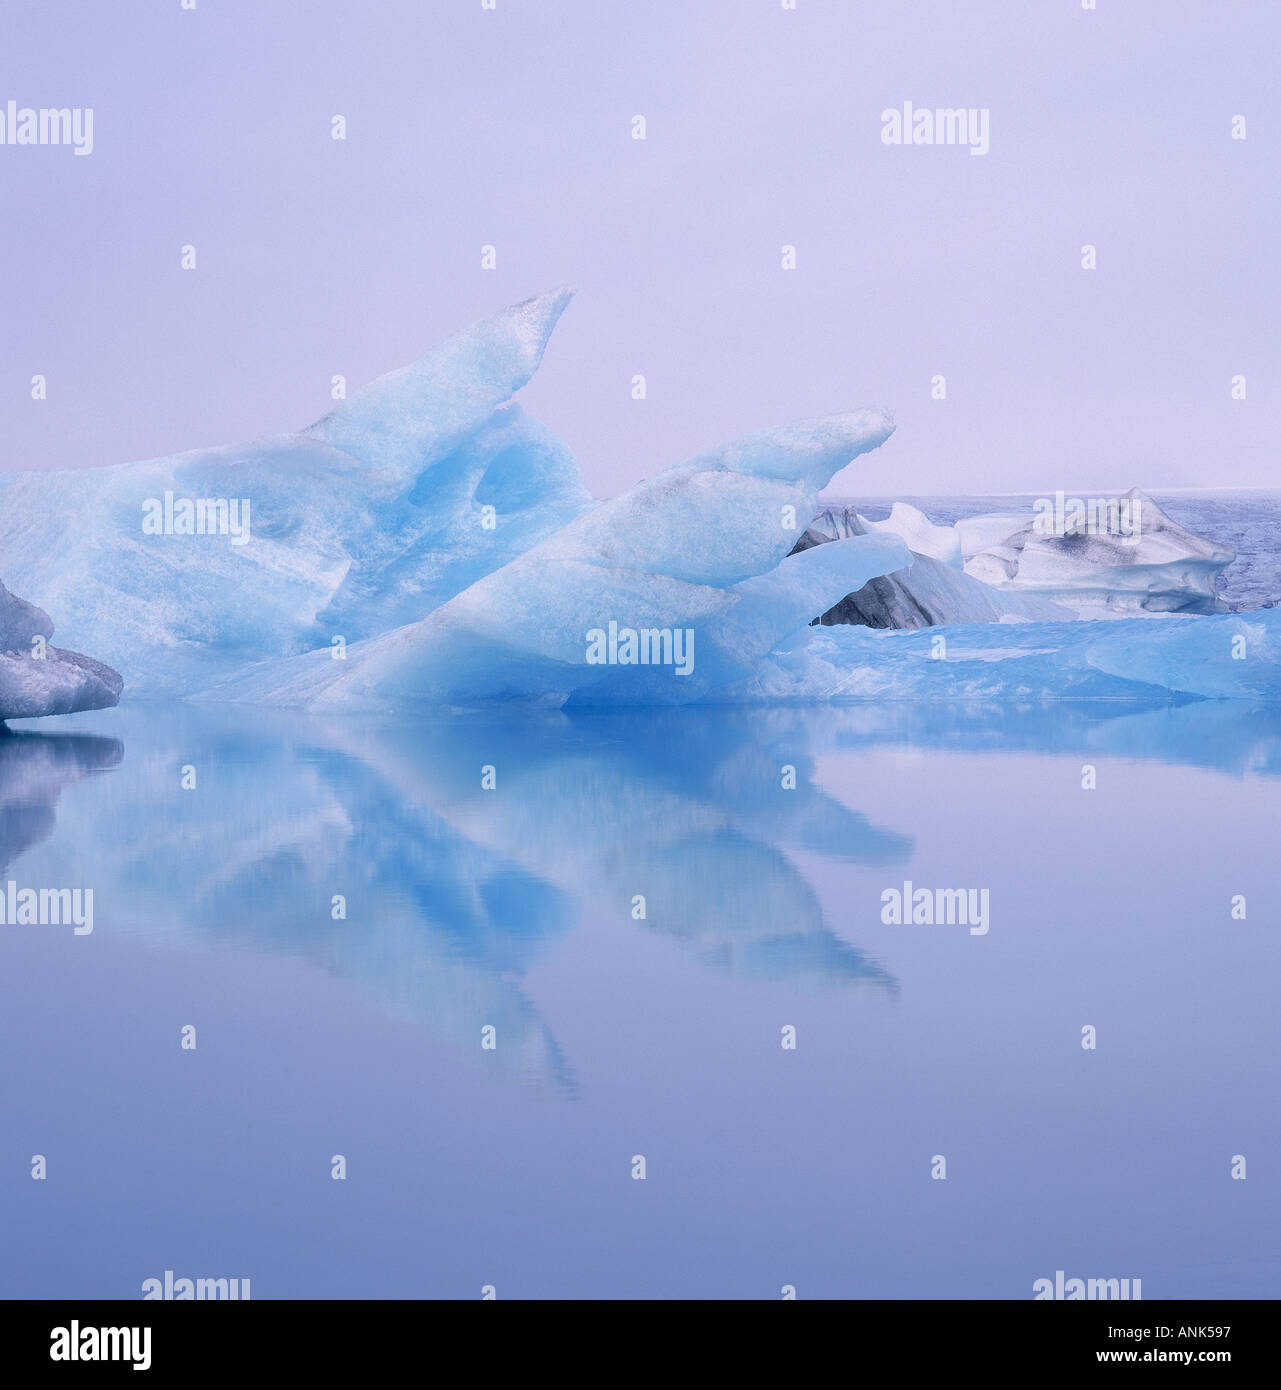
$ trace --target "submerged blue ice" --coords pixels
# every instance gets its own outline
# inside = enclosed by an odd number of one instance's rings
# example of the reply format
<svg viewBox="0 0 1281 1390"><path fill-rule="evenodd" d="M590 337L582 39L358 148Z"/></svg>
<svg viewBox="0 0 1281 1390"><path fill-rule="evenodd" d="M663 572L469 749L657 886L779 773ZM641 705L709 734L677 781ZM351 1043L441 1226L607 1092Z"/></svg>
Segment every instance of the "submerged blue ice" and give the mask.
<svg viewBox="0 0 1281 1390"><path fill-rule="evenodd" d="M966 700L1039 700L1047 698L1232 698L1271 703L1281 697L1281 610L1273 608L1249 614L1020 624L969 624L909 631L883 631L851 626L818 628L804 648L790 653L772 653L751 681L724 692L734 701L849 701L886 698Z"/></svg>
<svg viewBox="0 0 1281 1390"><path fill-rule="evenodd" d="M888 697L943 699L1159 695L1277 699L1281 694L1281 615L1276 611L1097 622L1048 622L1059 610L1039 597L1003 592L962 571L956 538L909 510L855 534L792 552L819 510L818 493L838 471L891 436L893 421L872 408L755 434L662 472L614 499L593 504L569 449L512 400L534 372L569 297L564 291L526 301L453 336L412 365L376 380L303 433L99 470L0 474L0 576L55 618L65 639L118 667L132 696L172 696L341 711L527 700L549 705L851 700ZM905 632L808 625L846 596L881 578L950 625Z"/></svg>

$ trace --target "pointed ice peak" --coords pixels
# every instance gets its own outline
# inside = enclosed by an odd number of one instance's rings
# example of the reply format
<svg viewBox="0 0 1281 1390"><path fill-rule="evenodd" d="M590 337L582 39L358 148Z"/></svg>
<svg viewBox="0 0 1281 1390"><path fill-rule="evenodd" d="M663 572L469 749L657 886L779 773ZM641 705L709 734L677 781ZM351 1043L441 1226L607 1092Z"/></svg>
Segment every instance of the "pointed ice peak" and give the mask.
<svg viewBox="0 0 1281 1390"><path fill-rule="evenodd" d="M0 653L19 651L29 654L35 637L52 638L53 624L48 614L38 607L12 594L0 581Z"/></svg>
<svg viewBox="0 0 1281 1390"><path fill-rule="evenodd" d="M677 467L678 471L726 470L759 478L793 482L814 490L821 489L838 472L858 456L881 446L896 429L892 415L883 409L869 408L808 419L781 428L767 430L739 439Z"/></svg>
<svg viewBox="0 0 1281 1390"><path fill-rule="evenodd" d="M407 482L417 477L421 470L445 456L529 381L541 362L546 344L573 292L563 288L518 303L447 338L410 365L388 373L357 391L350 399L305 432L370 465L403 474Z"/></svg>

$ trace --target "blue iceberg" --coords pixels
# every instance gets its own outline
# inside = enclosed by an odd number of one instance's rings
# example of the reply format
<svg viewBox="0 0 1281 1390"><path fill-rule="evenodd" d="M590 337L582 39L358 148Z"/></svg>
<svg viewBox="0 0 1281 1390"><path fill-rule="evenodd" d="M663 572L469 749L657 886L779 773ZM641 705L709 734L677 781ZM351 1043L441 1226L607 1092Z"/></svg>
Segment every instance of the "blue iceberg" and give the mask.
<svg viewBox="0 0 1281 1390"><path fill-rule="evenodd" d="M981 701L1021 701L1051 698L1229 698L1271 703L1281 697L1281 610L1273 608L1249 614L1017 624L968 624L910 631L882 631L853 626L817 627L806 645L788 653L772 653L752 679L724 692L733 701L819 701L837 703L888 698Z"/></svg>
<svg viewBox="0 0 1281 1390"><path fill-rule="evenodd" d="M569 448L510 400L532 374L569 296L561 293L530 300L457 334L410 367L374 381L304 433L100 469L0 474L0 572L10 586L56 617L62 637L118 667L133 695L186 695L210 685L245 663L285 657L342 639L355 642L420 617L578 515L591 502Z"/></svg>
<svg viewBox="0 0 1281 1390"><path fill-rule="evenodd" d="M302 433L98 470L0 475L0 573L60 622L69 639L113 663L134 696L190 698L343 712L528 702L554 707L709 703L839 702L890 697L951 700L1155 696L1275 700L1281 693L1281 616L1275 611L1116 618L1116 609L1165 607L1197 600L1228 557L1167 523L1133 554L1112 545L1085 575L1081 551L1011 537L1008 517L991 536L935 526L913 508L898 507L883 524L821 511L819 492L840 469L890 438L894 421L879 408L842 413L751 435L663 471L616 498L593 504L569 448L513 400L537 369L570 294L561 290L512 307L450 338L412 365L374 381ZM1053 601L1088 588L1111 619L1091 622ZM843 605L869 626L810 626ZM976 571L1001 561L999 585Z"/></svg>

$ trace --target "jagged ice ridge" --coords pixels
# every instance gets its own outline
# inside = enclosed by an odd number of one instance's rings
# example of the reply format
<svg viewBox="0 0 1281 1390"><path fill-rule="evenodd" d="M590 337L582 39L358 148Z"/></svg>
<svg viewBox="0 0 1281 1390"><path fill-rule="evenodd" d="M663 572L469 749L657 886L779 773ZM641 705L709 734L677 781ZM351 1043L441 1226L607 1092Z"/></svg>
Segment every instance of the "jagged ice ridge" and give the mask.
<svg viewBox="0 0 1281 1390"><path fill-rule="evenodd" d="M611 500L593 504L569 449L512 399L535 371L570 295L561 291L524 302L452 336L412 365L377 379L308 430L259 442L103 469L0 474L0 574L57 618L73 640L118 665L132 694L281 705L339 712L521 700L553 705L880 698L1159 693L1272 699L1281 694L1281 613L1155 617L1104 624L1066 620L1091 610L1212 607L1213 573L1231 558L1152 511L1155 530L1127 553L1106 538L1062 545L1028 531L1026 517L938 527L904 503L883 523L820 507L819 492L838 470L891 437L893 420L871 408L757 433L667 469ZM205 534L169 524L191 498L244 505L245 535ZM82 709L91 674L111 694L99 664L60 652L86 689L51 703ZM640 634L653 661L628 660L628 634ZM948 625L945 657L924 629Z"/></svg>

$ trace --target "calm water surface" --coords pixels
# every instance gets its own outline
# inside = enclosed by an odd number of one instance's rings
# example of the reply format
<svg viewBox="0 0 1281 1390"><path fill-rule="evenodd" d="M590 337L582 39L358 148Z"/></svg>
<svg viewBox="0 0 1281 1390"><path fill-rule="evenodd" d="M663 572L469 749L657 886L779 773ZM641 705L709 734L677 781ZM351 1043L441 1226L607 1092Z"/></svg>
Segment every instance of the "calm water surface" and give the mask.
<svg viewBox="0 0 1281 1390"><path fill-rule="evenodd" d="M137 1297L150 1276L251 1278L253 1298L285 1297L564 1296L798 1297L1028 1297L1040 1276L1141 1277L1144 1297L1281 1295L1277 1000L1281 717L1239 704L892 707L583 716L462 715L412 727L193 708L114 711L22 726L0 740L0 877L21 887L93 887L93 934L53 925L0 927L2 1296ZM904 884L989 890L990 926L882 924L881 894Z"/></svg>

